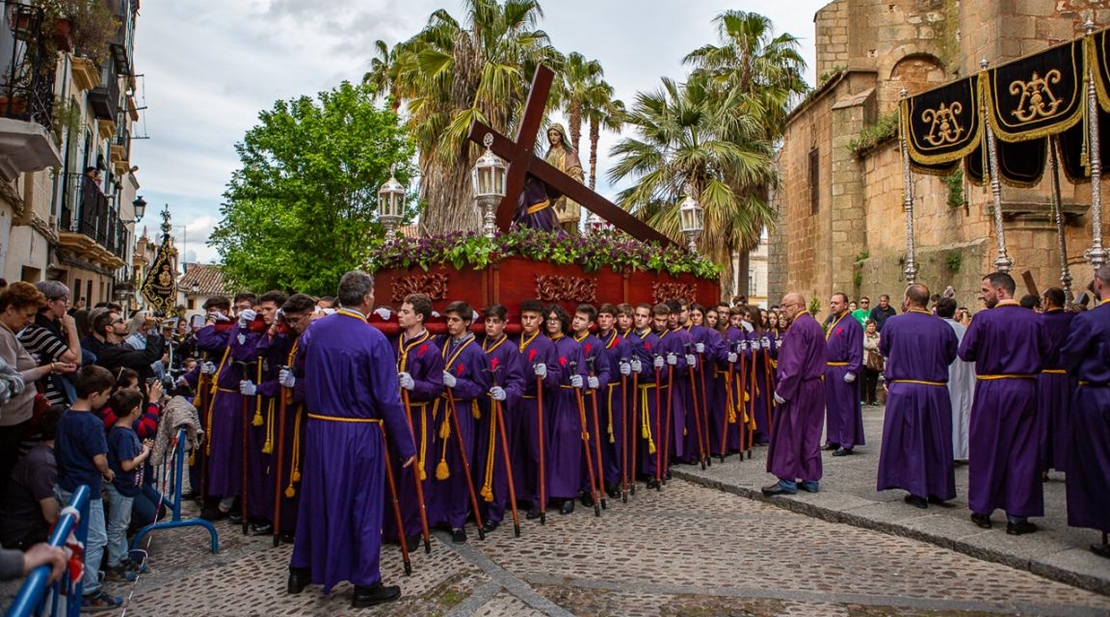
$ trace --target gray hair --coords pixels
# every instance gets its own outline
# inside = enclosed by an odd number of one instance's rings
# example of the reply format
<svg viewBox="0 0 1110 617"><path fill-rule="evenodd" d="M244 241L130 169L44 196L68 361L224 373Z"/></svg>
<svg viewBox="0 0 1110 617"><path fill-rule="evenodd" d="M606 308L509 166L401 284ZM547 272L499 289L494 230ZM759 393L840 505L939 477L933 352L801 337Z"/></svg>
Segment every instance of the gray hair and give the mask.
<svg viewBox="0 0 1110 617"><path fill-rule="evenodd" d="M35 287L45 296L48 301L54 301L70 295L70 289L62 282L54 280L44 280L35 284Z"/></svg>
<svg viewBox="0 0 1110 617"><path fill-rule="evenodd" d="M128 323L128 331L130 334L134 334L140 331L150 311L142 310L134 312Z"/></svg>
<svg viewBox="0 0 1110 617"><path fill-rule="evenodd" d="M1106 284L1110 285L1110 264L1105 264L1096 269L1095 274L1095 278L1102 281L1105 285Z"/></svg>
<svg viewBox="0 0 1110 617"><path fill-rule="evenodd" d="M361 271L350 271L343 275L339 283L337 294L337 298L341 306L346 307L356 307L360 305L366 295L373 292L374 288L374 280L371 274Z"/></svg>

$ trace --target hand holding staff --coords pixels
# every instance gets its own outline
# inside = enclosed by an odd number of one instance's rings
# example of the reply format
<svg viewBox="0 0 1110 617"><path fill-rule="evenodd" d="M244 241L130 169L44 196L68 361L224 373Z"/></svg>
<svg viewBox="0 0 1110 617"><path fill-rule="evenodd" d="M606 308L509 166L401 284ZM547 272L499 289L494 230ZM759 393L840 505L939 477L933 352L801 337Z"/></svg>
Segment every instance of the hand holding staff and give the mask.
<svg viewBox="0 0 1110 617"><path fill-rule="evenodd" d="M413 471L419 514L422 530L422 535L426 554L430 554L431 549L430 540L430 535L421 478L421 469L419 468ZM408 424L415 443L416 439L408 390L401 389L402 400ZM400 525L398 532L401 543L407 543L404 527ZM416 463L420 468L424 463L418 456Z"/></svg>

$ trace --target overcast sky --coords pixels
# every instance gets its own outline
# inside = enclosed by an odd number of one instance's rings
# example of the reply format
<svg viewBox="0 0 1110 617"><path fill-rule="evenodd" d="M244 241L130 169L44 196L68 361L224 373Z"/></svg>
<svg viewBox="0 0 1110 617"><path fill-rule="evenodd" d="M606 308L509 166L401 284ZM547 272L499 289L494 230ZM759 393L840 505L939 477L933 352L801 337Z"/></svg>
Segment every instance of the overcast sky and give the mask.
<svg viewBox="0 0 1110 617"><path fill-rule="evenodd" d="M215 262L219 254L205 243L218 219L221 196L238 160L233 147L256 122L259 112L271 108L275 101L330 90L345 79L357 83L367 69L375 39L392 44L419 31L433 10L442 7L463 20L462 2L439 3L428 0L224 0L146 0L136 25L135 64L140 75L138 97L147 107L133 133L150 139L134 142L133 163L139 166L140 192L150 205L146 223L154 233L162 204L170 204L177 244L188 261ZM813 16L828 0L781 0L777 2L754 2L747 0L562 0L542 2L546 15L540 25L560 52L577 51L600 62L619 99L630 103L637 92L657 89L661 75L681 79L685 72L680 59L693 49L716 40L712 19L725 10L757 11L771 17L777 33L788 32L800 38L809 82L813 84ZM609 166L607 152L618 137L604 134L599 147L598 183L603 195L614 192L602 181Z"/></svg>

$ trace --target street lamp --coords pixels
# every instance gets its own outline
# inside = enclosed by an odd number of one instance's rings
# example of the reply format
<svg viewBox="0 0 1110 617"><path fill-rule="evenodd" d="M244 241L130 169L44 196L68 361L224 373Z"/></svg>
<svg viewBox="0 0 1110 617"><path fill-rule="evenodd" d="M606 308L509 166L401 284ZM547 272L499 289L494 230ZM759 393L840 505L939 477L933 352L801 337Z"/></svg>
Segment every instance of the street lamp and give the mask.
<svg viewBox="0 0 1110 617"><path fill-rule="evenodd" d="M704 210L694 197L694 188L688 183L685 189L686 196L680 207L680 227L688 242L688 250L693 253L697 253L697 241L704 229Z"/></svg>
<svg viewBox="0 0 1110 617"><path fill-rule="evenodd" d="M507 167L502 159L492 152L493 134L487 133L483 139L483 143L486 147L485 151L477 161L472 171L472 185L474 197L483 213L483 232L486 237L491 238L496 234L494 207L501 201L505 194L505 182L507 171Z"/></svg>
<svg viewBox="0 0 1110 617"><path fill-rule="evenodd" d="M119 219L121 224L126 224L137 223L144 217L147 203L141 196L138 196L132 203L134 210L134 218L130 220Z"/></svg>
<svg viewBox="0 0 1110 617"><path fill-rule="evenodd" d="M390 166L391 175L389 179L381 188L378 193L379 197L379 216L382 223L385 227L387 236L393 232L402 220L405 197L405 188L395 179L395 165Z"/></svg>

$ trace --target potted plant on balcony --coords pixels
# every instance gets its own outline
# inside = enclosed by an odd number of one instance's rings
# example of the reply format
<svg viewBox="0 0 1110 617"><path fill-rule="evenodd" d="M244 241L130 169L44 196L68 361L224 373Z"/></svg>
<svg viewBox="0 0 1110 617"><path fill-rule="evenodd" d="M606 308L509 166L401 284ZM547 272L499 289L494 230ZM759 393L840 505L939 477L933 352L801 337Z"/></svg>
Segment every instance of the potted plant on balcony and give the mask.
<svg viewBox="0 0 1110 617"><path fill-rule="evenodd" d="M42 38L48 53L56 53L60 51L72 51L76 56L90 58L100 67L109 58L109 44L114 38L121 24L105 3L85 0L33 0L34 5L44 9L46 15L42 25Z"/></svg>

